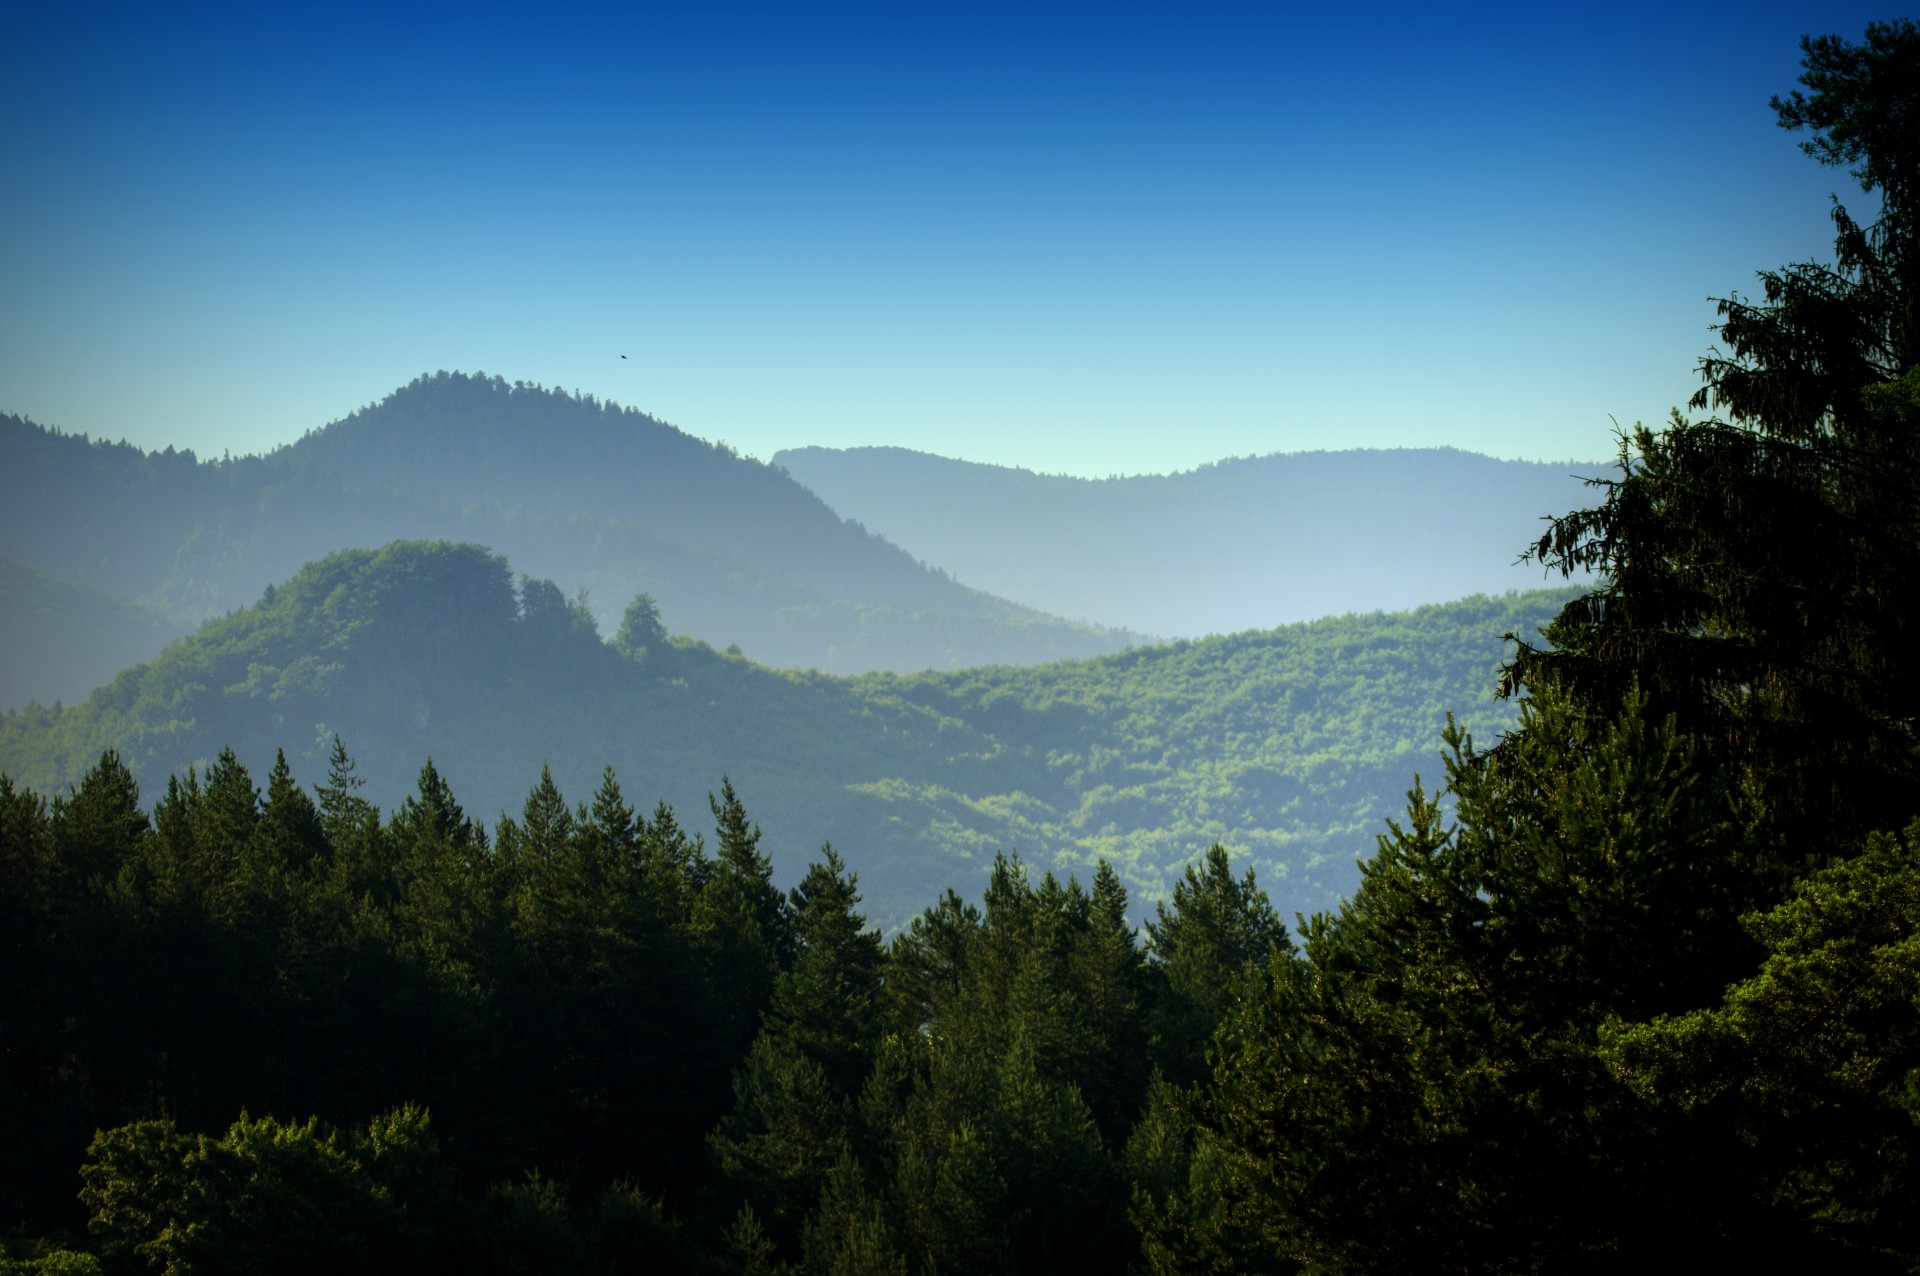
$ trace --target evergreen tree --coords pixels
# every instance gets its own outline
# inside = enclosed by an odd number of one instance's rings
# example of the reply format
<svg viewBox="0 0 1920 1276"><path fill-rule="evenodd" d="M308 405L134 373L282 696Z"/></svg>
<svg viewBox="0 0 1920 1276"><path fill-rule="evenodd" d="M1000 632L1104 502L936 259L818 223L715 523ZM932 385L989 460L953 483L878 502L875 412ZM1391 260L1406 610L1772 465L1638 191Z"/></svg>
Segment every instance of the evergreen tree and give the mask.
<svg viewBox="0 0 1920 1276"><path fill-rule="evenodd" d="M1858 175L1883 197L1882 218L1864 232L1837 209L1838 261L1765 275L1766 302L1724 305L1726 356L1706 360L1700 407L1724 407L1731 417L1642 432L1602 507L1557 520L1536 550L1545 562L1599 572L1600 586L1561 613L1546 649L1521 649L1507 685L1529 692L1519 729L1484 754L1450 732L1452 815L1416 786L1405 825L1390 829L1351 903L1308 924L1301 957L1274 956L1268 991L1232 1012L1198 1104L1198 1141L1224 1157L1223 1221L1206 1242L1219 1262L1290 1257L1317 1269L1524 1269L1598 1265L1827 1265L1871 1254L1904 1270L1920 1256L1883 1203L1902 1194L1907 1152L1900 1138L1795 1146L1796 1095L1767 1090L1782 1059L1742 1057L1729 1036L1757 1028L1759 937L1784 963L1831 950L1781 922L1741 927L1742 913L1774 907L1809 870L1876 845L1874 830L1902 826L1916 810L1914 587L1920 580L1912 328L1912 114L1920 89L1920 33L1904 22L1869 26L1866 45L1806 41L1807 97L1774 103L1784 125L1825 130L1811 149L1825 160L1861 159ZM1872 969L1881 986L1854 1003L1865 1015L1900 998L1905 969L1897 957ZM1786 1117L1743 1127L1776 1141L1756 1155L1741 1144L1738 1093ZM1849 1117L1890 1113L1885 1073L1868 1070ZM1898 1018L1867 1046L1896 1068L1906 1048ZM1701 1085L1702 1108L1661 1095L1656 1077Z"/></svg>
<svg viewBox="0 0 1920 1276"><path fill-rule="evenodd" d="M644 658L648 653L665 647L669 640L658 606L650 594L642 593L634 598L625 611L613 642L615 649L636 660Z"/></svg>
<svg viewBox="0 0 1920 1276"><path fill-rule="evenodd" d="M709 797L716 824L718 854L703 884L694 910L693 925L710 978L710 1018L729 1058L739 1058L757 1030L759 1017L769 1004L778 973L787 962L790 941L786 900L773 883L771 861L758 849L759 829L751 824L729 780L724 779L720 798Z"/></svg>
<svg viewBox="0 0 1920 1276"><path fill-rule="evenodd" d="M1145 923L1155 985L1151 1029L1153 1063L1175 1085L1189 1085L1205 1074L1207 1048L1230 1005L1253 989L1273 950L1292 952L1292 941L1250 868L1241 880L1233 877L1226 848L1216 844L1208 849L1203 872L1190 863L1173 889L1170 908L1164 903L1156 905L1156 917Z"/></svg>
<svg viewBox="0 0 1920 1276"><path fill-rule="evenodd" d="M1920 185L1912 122L1920 103L1920 27L1903 20L1870 24L1862 45L1830 37L1802 40L1805 94L1772 101L1782 127L1815 131L1804 148L1824 164L1854 164L1854 175L1882 207L1871 227L1860 227L1836 199L1836 259L1761 273L1762 301L1733 297L1720 302L1722 353L1702 360L1703 385L1691 406L1724 410L1727 419L1675 420L1663 433L1637 429L1601 506L1556 520L1534 551L1549 567L1599 572L1601 586L1568 606L1548 634L1551 650L1521 649L1509 673L1509 687L1559 686L1598 705L1616 705L1636 686L1658 716L1670 713L1750 778L1758 835L1777 864L1773 897L1819 846L1902 825L1913 813L1914 719L1920 712L1920 610L1913 585L1920 576L1920 370L1920 330L1912 318L1920 288Z"/></svg>
<svg viewBox="0 0 1920 1276"><path fill-rule="evenodd" d="M830 845L790 896L792 931L797 950L792 968L781 972L758 1036L734 1082L735 1106L709 1139L723 1177L744 1194L778 1248L793 1253L800 1238L800 1227L837 1165L851 1153L850 1134L854 1102L872 1064L880 1032L882 948L855 909L858 899L855 881Z"/></svg>
<svg viewBox="0 0 1920 1276"><path fill-rule="evenodd" d="M1602 1057L1656 1114L1665 1144L1733 1179L1730 1194L1747 1207L1709 1220L1778 1266L1803 1270L1910 1271L1920 1250L1920 1221L1911 1205L1920 1186L1920 876L1920 822L1898 835L1876 834L1861 854L1806 877L1786 901L1748 922L1767 953L1757 973L1730 986L1719 1005L1648 1021L1611 1020L1602 1032Z"/></svg>

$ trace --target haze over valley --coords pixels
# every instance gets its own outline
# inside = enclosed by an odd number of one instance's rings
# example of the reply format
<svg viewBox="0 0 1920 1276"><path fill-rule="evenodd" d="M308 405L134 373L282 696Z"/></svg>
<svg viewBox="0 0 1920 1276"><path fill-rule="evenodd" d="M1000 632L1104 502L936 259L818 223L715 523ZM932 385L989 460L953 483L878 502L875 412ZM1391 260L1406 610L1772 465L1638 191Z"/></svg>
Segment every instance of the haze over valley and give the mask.
<svg viewBox="0 0 1920 1276"><path fill-rule="evenodd" d="M1616 474L1617 462L1509 462L1450 449L1314 452L1227 459L1183 473L1094 480L960 461L893 448L807 449L777 452L772 459L843 514L982 589L1053 613L1169 637L1200 637L1348 613L1408 608L1483 593L1540 587L1546 579L1539 563L1517 561L1543 529L1548 512L1576 508L1592 496L1587 480Z"/></svg>
<svg viewBox="0 0 1920 1276"><path fill-rule="evenodd" d="M1318 475L1196 489L1196 479L1236 476L1251 463L1114 487L996 475L1005 491L946 478L969 467L917 457L941 481L877 475L862 490L901 489L890 510L979 511L982 526L1012 531L1028 567L1053 562L1051 580L1098 582L1097 616L1170 595L1200 618L1300 612L1269 589L1286 565L1341 619L1277 629L1272 621L1196 646L1051 614L986 593L831 509L787 467L760 463L618 406L490 377L436 373L267 455L210 461L66 435L18 418L0 419L0 552L19 564L2 582L36 624L9 653L17 709L0 735L0 770L51 792L78 781L102 749L119 749L148 793L232 747L258 771L282 748L298 777L317 781L336 733L353 747L383 808L401 801L421 760L432 756L476 814L513 811L543 764L568 792L583 792L612 764L634 792L697 814L724 774L752 801L783 880L830 840L862 876L876 919L899 926L931 892L977 880L999 850L1084 878L1103 857L1114 861L1143 909L1215 840L1285 887L1290 908L1327 908L1355 885L1353 866L1435 747L1449 709L1484 739L1512 720L1492 696L1506 632L1535 635L1563 594L1550 591L1414 611L1431 508L1408 495L1447 487L1458 509L1500 508L1528 478L1541 502L1560 491L1527 468L1445 452L1268 458L1269 471L1305 463ZM1521 545L1498 543L1484 566L1430 581L1431 602L1514 579L1504 563ZM983 530L974 548L949 528L945 543L990 574L1003 533ZM635 640L627 613L644 594L662 632ZM1105 495L1121 497L1124 519L1094 508ZM160 652L175 630L198 633Z"/></svg>

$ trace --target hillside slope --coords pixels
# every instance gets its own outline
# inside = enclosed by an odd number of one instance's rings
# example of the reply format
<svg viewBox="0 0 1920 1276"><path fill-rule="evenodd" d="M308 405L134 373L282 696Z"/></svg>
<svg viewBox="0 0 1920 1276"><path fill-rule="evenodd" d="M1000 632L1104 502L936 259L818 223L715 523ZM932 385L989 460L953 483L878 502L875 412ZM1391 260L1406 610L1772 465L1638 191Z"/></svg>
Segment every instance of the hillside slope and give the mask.
<svg viewBox="0 0 1920 1276"><path fill-rule="evenodd" d="M106 747L119 748L148 794L229 744L262 775L281 746L302 781L319 780L336 731L374 784L367 796L390 807L429 755L475 814L516 811L546 762L569 799L585 798L610 763L635 801L667 800L695 827L723 774L732 778L787 880L828 840L857 868L875 918L896 925L951 885L972 893L997 849L1084 878L1100 856L1113 860L1142 908L1164 893L1180 866L1218 840L1256 865L1284 911L1322 907L1353 888L1354 867L1419 770L1434 773L1439 729L1450 709L1484 737L1511 719L1490 693L1506 630L1533 632L1563 597L1543 592L1331 621L1033 667L845 678L772 670L684 639L627 652L599 639L586 612L544 581L516 582L505 561L474 546L405 543L335 554L100 689L85 704L0 718L0 770L46 793L76 780Z"/></svg>
<svg viewBox="0 0 1920 1276"><path fill-rule="evenodd" d="M1514 566L1520 549L1541 533L1541 518L1591 503L1580 476L1610 473L1608 464L1544 464L1504 461L1450 449L1300 453L1227 460L1179 474L1090 480L966 462L895 448L805 449L776 453L774 461L844 514L983 589L1056 614L1173 637L1233 632L1330 615L1409 607L1473 594L1542 586L1540 570Z"/></svg>
<svg viewBox="0 0 1920 1276"><path fill-rule="evenodd" d="M736 644L768 664L849 672L1023 662L1119 650L1132 636L1066 622L965 587L843 519L785 475L633 411L494 378L442 374L416 381L382 401L270 455L207 461L171 449L157 453L60 434L14 416L0 419L0 553L51 575L174 615L205 618L254 600L267 585L338 549L376 547L395 539L445 538L489 544L523 570L587 592L608 628L634 593L651 592L686 631L718 644Z"/></svg>
<svg viewBox="0 0 1920 1276"><path fill-rule="evenodd" d="M0 706L24 706L31 701L80 700L114 671L155 657L168 642L191 628L149 609L116 600L88 587L76 585L0 556Z"/></svg>

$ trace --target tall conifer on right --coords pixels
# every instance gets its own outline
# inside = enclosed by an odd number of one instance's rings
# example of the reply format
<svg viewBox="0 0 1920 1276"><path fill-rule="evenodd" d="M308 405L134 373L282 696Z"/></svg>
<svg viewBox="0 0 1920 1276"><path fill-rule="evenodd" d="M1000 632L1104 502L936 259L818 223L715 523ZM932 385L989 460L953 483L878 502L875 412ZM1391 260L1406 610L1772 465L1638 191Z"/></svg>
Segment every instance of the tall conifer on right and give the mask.
<svg viewBox="0 0 1920 1276"><path fill-rule="evenodd" d="M1448 803L1414 788L1406 821L1383 838L1351 903L1308 924L1300 958L1276 957L1269 988L1230 1015L1195 1115L1222 1165L1223 1216L1208 1232L1216 1263L1245 1267L1280 1256L1323 1270L1501 1270L1689 1263L1815 1270L1912 1270L1920 1248L1893 1208L1920 1191L1920 1138L1893 1078L1920 1076L1910 959L1899 930L1912 909L1891 876L1912 859L1883 849L1920 808L1920 330L1915 327L1920 29L1906 21L1871 24L1859 46L1831 37L1803 41L1805 91L1772 103L1784 127L1814 130L1809 153L1852 170L1882 209L1866 227L1836 203L1836 258L1762 274L1763 299L1722 302L1724 352L1706 358L1696 407L1726 415L1634 432L1600 506L1555 520L1533 552L1548 567L1596 572L1599 585L1563 610L1541 647L1520 646L1505 687L1524 696L1520 728L1488 750L1449 732ZM1805 1138L1814 1111L1886 1137L1870 1142ZM1883 848L1854 870L1823 869L1871 846ZM1870 995L1840 973L1878 981Z"/></svg>

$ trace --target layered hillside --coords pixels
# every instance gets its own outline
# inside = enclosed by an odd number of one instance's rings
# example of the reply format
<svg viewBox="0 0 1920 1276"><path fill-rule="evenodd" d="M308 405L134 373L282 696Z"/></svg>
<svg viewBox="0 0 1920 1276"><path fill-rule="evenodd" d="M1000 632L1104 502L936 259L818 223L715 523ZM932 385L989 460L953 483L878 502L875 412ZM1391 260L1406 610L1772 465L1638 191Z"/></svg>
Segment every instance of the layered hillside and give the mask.
<svg viewBox="0 0 1920 1276"><path fill-rule="evenodd" d="M631 410L495 378L443 374L418 380L384 400L270 455L206 461L171 449L158 453L57 433L14 416L0 419L0 553L59 579L179 618L203 619L246 603L305 563L344 548L371 548L403 538L447 538L488 544L525 571L582 590L608 628L634 593L651 592L685 631L771 664L848 672L1032 661L1119 650L1131 636L1063 621L967 588L837 515L788 476ZM29 685L52 688L51 673Z"/></svg>
<svg viewBox="0 0 1920 1276"><path fill-rule="evenodd" d="M94 589L76 585L0 556L0 664L0 706L22 707L31 702L78 701L102 682L106 674L156 656L166 643L191 627L147 608L116 600Z"/></svg>
<svg viewBox="0 0 1920 1276"><path fill-rule="evenodd" d="M1052 613L1174 637L1233 632L1330 615L1409 607L1480 593L1542 586L1541 570L1515 564L1520 551L1542 533L1541 519L1592 503L1582 477L1611 473L1606 462L1546 464L1498 460L1452 449L1316 452L1227 460L1179 474L1091 480L953 460L897 448L805 449L780 452L773 459L842 513L985 590Z"/></svg>
<svg viewBox="0 0 1920 1276"><path fill-rule="evenodd" d="M731 776L787 880L828 840L857 868L874 917L895 925L950 885L972 891L997 849L1084 878L1100 857L1113 860L1142 908L1163 894L1180 867L1218 840L1256 865L1285 912L1323 907L1353 888L1354 867L1418 770L1437 772L1438 733L1449 709L1484 737L1512 716L1490 696L1506 630L1534 633L1563 596L1544 592L1330 621L1032 667L848 678L773 670L691 640L602 642L587 611L547 581L516 579L505 560L477 547L413 542L331 555L104 686L80 706L9 714L0 723L0 770L46 793L76 780L107 747L119 750L148 794L229 744L262 775L282 747L302 781L320 780L336 732L375 784L367 796L390 807L429 755L475 814L516 811L545 763L570 800L588 796L609 764L635 801L666 800L697 826L709 793Z"/></svg>

